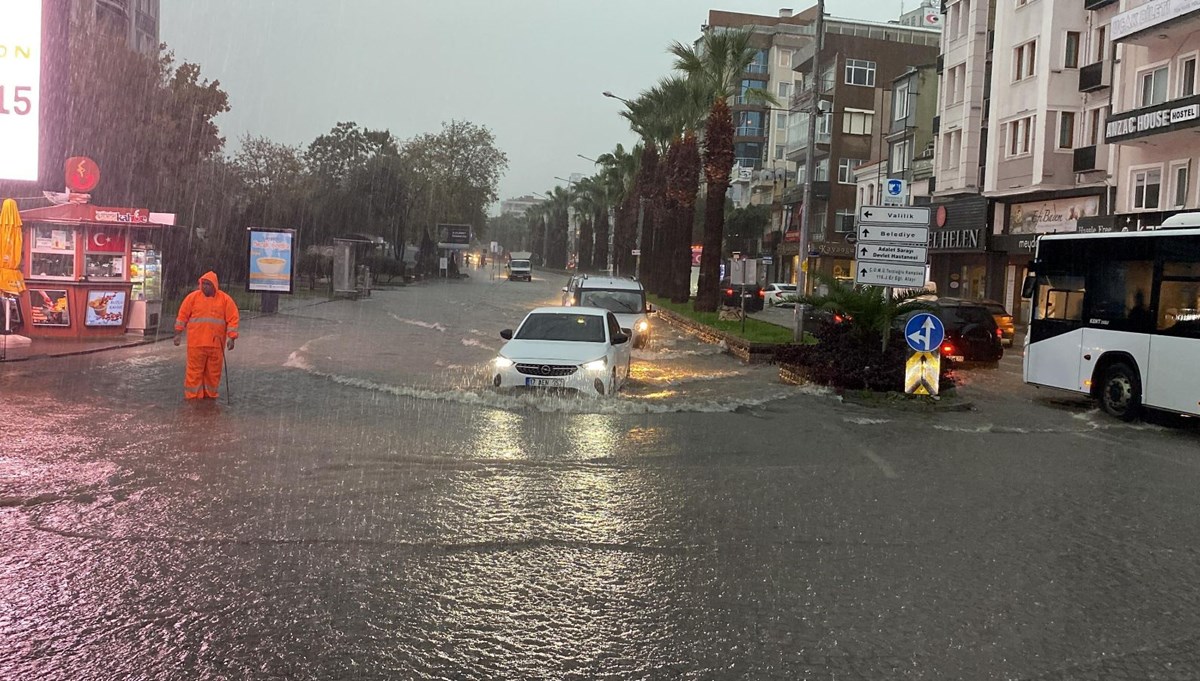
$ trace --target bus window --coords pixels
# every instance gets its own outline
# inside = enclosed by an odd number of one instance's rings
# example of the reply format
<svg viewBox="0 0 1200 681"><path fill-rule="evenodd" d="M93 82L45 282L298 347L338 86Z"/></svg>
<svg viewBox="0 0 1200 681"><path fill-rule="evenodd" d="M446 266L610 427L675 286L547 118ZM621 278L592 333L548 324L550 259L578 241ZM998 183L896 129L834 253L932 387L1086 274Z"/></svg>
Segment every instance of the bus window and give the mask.
<svg viewBox="0 0 1200 681"><path fill-rule="evenodd" d="M1170 335L1200 338L1200 280L1183 281L1163 280L1160 287L1157 326L1159 332ZM1168 271L1169 263L1164 268L1164 274Z"/></svg>
<svg viewBox="0 0 1200 681"><path fill-rule="evenodd" d="M1082 320L1084 293L1084 277L1072 275L1038 275L1037 306L1035 310L1035 319L1074 321Z"/></svg>
<svg viewBox="0 0 1200 681"><path fill-rule="evenodd" d="M1116 329L1150 332L1153 322L1149 307L1153 282L1153 262L1149 260L1110 260L1093 263L1088 281L1088 294L1086 318L1107 326L1112 322Z"/></svg>

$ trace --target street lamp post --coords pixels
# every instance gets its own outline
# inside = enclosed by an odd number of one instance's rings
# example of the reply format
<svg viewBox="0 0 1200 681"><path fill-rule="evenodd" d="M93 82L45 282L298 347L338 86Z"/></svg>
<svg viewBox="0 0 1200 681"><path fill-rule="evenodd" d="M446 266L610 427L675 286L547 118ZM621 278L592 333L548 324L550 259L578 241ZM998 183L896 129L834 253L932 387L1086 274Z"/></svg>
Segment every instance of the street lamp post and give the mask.
<svg viewBox="0 0 1200 681"><path fill-rule="evenodd" d="M567 246L568 252L568 261L572 250L577 251L578 247L578 243L577 226L572 226L571 221L573 209L569 202L566 208L568 220L568 242ZM571 194L574 181L567 178L557 176L553 178L567 183L568 196Z"/></svg>

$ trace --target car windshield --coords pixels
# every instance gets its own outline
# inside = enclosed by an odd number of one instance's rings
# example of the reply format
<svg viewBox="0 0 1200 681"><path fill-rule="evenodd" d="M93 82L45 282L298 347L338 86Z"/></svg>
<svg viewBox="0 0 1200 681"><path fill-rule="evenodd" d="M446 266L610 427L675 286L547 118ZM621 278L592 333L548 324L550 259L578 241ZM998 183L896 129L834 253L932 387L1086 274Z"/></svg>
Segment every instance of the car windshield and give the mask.
<svg viewBox="0 0 1200 681"><path fill-rule="evenodd" d="M941 307L937 314L946 327L957 330L973 324L991 325L995 323L991 313L986 307L974 305L954 305Z"/></svg>
<svg viewBox="0 0 1200 681"><path fill-rule="evenodd" d="M798 288L794 285L776 285L776 288L781 291L790 292L795 292Z"/></svg>
<svg viewBox="0 0 1200 681"><path fill-rule="evenodd" d="M528 316L515 336L516 339L529 340L592 342L602 342L606 341L604 319L597 315L549 313L535 313Z"/></svg>
<svg viewBox="0 0 1200 681"><path fill-rule="evenodd" d="M510 264L511 267L516 268L527 268L531 265L528 260L513 260Z"/></svg>
<svg viewBox="0 0 1200 681"><path fill-rule="evenodd" d="M643 310L644 306L642 293L638 291L624 290L603 290L589 289L580 292L580 305L584 307L597 307L617 313L637 313Z"/></svg>

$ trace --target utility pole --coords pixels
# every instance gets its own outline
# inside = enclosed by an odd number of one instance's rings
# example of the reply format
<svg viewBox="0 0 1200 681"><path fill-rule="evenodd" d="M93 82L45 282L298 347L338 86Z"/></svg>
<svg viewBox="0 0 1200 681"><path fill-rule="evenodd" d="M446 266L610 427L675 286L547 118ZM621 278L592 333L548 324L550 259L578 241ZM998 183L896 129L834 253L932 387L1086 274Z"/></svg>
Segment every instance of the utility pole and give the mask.
<svg viewBox="0 0 1200 681"><path fill-rule="evenodd" d="M824 18L824 0L817 0L817 15L815 23L814 47L811 67L810 82L812 97L808 113L808 143L805 160L806 175L802 202L801 230L799 241L801 272L797 273L798 292L801 296L809 294L809 242L812 216L813 184L816 170L815 151L817 128L817 117L820 113L821 76L820 65L820 57L823 46ZM798 302L794 308L796 312L795 340L803 343L806 311L807 305Z"/></svg>

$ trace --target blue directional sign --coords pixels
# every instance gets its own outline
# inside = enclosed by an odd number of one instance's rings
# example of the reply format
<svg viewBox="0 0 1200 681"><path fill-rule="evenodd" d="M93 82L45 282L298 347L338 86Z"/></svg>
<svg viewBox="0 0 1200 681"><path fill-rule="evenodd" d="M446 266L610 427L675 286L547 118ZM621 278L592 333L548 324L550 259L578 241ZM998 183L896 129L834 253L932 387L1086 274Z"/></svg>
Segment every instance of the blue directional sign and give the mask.
<svg viewBox="0 0 1200 681"><path fill-rule="evenodd" d="M936 315L929 313L919 313L910 318L905 327L904 333L907 343L915 352L936 352L940 347L945 337L944 325Z"/></svg>

